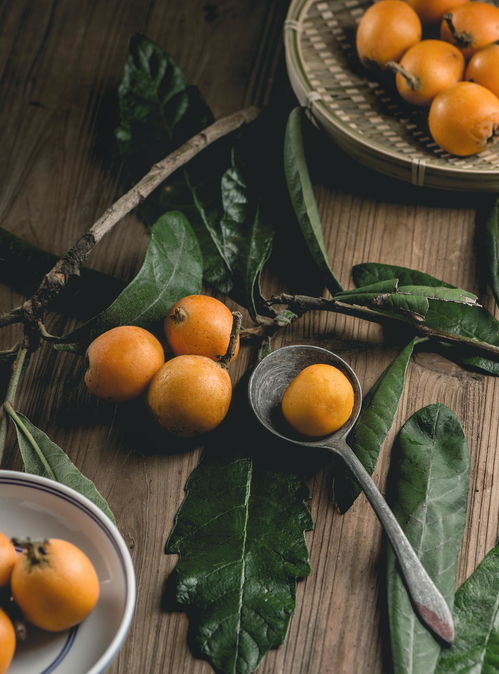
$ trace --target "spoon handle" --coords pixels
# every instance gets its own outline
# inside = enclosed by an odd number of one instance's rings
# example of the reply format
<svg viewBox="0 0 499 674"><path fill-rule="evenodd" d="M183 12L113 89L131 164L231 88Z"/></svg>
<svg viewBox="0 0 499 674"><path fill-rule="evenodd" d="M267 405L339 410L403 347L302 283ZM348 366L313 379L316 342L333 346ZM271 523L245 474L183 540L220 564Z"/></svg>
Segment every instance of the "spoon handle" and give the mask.
<svg viewBox="0 0 499 674"><path fill-rule="evenodd" d="M386 532L398 560L409 593L413 602L415 610L424 624L444 641L450 644L454 638L454 628L452 615L445 600L429 576L406 537L393 513L372 479L360 461L344 440L328 448L341 456L361 486Z"/></svg>

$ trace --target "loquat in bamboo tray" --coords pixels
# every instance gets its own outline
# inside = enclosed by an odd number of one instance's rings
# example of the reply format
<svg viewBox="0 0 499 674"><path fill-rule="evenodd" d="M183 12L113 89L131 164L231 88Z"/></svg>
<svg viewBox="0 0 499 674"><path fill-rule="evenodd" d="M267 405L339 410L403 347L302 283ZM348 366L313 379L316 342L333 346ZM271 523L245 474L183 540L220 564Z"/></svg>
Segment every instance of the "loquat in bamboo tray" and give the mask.
<svg viewBox="0 0 499 674"><path fill-rule="evenodd" d="M430 137L424 112L405 103L388 82L382 84L360 64L355 48L355 34L357 25L365 10L372 4L371 0L292 0L284 27L284 37L287 69L292 87L301 104L308 109L313 119L345 151L365 166L390 176L418 185L443 189L494 192L499 191L499 143L475 156L459 157L451 155L437 145Z"/></svg>

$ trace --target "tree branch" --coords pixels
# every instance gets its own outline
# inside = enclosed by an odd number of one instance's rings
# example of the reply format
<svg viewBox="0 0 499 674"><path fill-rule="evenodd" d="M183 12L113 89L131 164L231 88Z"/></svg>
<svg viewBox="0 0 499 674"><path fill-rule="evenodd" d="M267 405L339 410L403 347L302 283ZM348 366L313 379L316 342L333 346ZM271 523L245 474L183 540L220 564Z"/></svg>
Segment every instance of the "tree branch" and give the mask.
<svg viewBox="0 0 499 674"><path fill-rule="evenodd" d="M0 316L0 327L18 322L30 323L35 326L42 317L45 310L65 286L71 277L79 274L81 266L95 246L120 220L135 208L175 171L212 143L255 119L259 113L259 109L252 106L218 120L201 132L193 137L169 155L154 165L148 173L133 187L107 210L77 242L52 268L44 277L34 295L17 308Z"/></svg>
<svg viewBox="0 0 499 674"><path fill-rule="evenodd" d="M437 330L428 326L412 320L410 317L399 314L385 312L358 305L342 304L340 300L283 293L272 297L268 302L272 305L285 305L300 315L308 310L324 310L343 314L382 324L386 323L401 322L409 326L418 334L444 342L469 348L481 353L485 356L497 360L499 356L499 347L482 341Z"/></svg>

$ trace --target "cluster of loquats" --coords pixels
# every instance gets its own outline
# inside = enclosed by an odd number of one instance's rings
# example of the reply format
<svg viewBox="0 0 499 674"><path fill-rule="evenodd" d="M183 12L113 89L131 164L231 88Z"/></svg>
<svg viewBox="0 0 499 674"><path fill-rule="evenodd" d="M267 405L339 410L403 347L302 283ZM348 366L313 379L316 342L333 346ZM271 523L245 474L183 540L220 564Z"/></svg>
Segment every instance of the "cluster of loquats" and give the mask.
<svg viewBox="0 0 499 674"><path fill-rule="evenodd" d="M37 542L29 540L24 541L10 540L0 532L0 589L3 606L0 610L0 674L5 674L10 667L16 648L16 630L9 614L20 611L27 622L45 631L54 632L64 631L82 622L94 609L99 599L100 589L98 577L94 567L83 551L71 543L60 539L51 539ZM21 554L17 554L13 542L23 550Z"/></svg>
<svg viewBox="0 0 499 674"><path fill-rule="evenodd" d="M477 0L381 0L369 7L362 17L357 30L356 43L359 58L365 66L392 70L395 74L395 85L400 96L410 104L429 108L428 123L430 134L437 144L452 155L465 156L476 154L491 146L499 136L499 7ZM439 25L440 39L424 39L423 24L430 33Z"/></svg>
<svg viewBox="0 0 499 674"><path fill-rule="evenodd" d="M227 414L232 396L232 384L227 369L228 363L236 357L239 350L239 335L233 331L234 316L223 303L212 297L204 295L191 295L180 300L170 308L164 322L164 333L174 357L166 361L163 346L151 332L136 326L119 326L100 335L89 346L87 352L88 369L85 374L85 382L90 392L100 398L113 402L129 401L145 393L147 406L158 423L168 432L179 437L190 438L210 431L217 427Z"/></svg>

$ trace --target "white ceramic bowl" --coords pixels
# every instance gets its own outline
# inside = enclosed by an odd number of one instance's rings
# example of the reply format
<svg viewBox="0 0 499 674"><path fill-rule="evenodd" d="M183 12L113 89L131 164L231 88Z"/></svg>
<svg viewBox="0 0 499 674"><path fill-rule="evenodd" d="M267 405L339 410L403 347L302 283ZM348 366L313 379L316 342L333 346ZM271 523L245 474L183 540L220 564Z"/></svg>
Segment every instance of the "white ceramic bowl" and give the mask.
<svg viewBox="0 0 499 674"><path fill-rule="evenodd" d="M62 633L48 633L29 626L29 639L18 647L8 674L99 674L105 671L120 649L130 626L134 610L136 593L134 569L127 546L117 528L101 510L76 491L51 480L20 472L0 470L0 530L9 537L58 538L68 540L82 549L92 561L99 577L101 593L97 607L81 625Z"/></svg>

